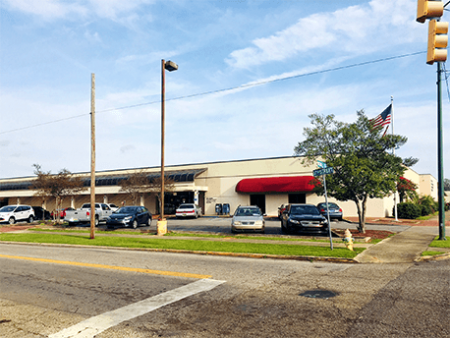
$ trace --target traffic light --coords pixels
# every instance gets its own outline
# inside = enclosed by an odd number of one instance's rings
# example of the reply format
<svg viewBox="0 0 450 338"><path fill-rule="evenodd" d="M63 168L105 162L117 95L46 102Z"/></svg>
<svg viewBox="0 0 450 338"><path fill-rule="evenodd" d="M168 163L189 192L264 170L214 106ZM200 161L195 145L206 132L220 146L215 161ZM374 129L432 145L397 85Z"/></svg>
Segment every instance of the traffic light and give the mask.
<svg viewBox="0 0 450 338"><path fill-rule="evenodd" d="M448 22L440 22L434 19L429 21L428 41L427 56L427 64L432 64L439 61L443 62L447 60L447 52L448 36L447 36L449 24Z"/></svg>
<svg viewBox="0 0 450 338"><path fill-rule="evenodd" d="M443 15L444 6L442 1L436 1L418 0L417 12L417 16L416 21L423 23L425 22L427 18L440 17Z"/></svg>

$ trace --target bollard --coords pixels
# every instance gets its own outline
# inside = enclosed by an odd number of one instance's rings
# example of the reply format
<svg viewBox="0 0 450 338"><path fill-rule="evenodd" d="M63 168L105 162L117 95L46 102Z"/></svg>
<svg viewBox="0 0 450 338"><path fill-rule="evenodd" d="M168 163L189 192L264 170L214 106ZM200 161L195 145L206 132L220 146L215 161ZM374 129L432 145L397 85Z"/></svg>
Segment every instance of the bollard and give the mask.
<svg viewBox="0 0 450 338"><path fill-rule="evenodd" d="M161 219L157 221L157 235L160 236L161 236L167 233L167 220L165 219Z"/></svg>
<svg viewBox="0 0 450 338"><path fill-rule="evenodd" d="M348 230L350 229L346 229L345 232L345 238L343 240L348 250L354 251L353 248L353 239L350 231Z"/></svg>

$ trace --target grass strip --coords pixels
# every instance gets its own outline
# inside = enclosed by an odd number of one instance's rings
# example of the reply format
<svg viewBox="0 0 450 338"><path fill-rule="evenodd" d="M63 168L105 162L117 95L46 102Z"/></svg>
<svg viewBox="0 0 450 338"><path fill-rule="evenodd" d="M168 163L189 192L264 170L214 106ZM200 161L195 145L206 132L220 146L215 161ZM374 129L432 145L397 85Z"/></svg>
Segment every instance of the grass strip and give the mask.
<svg viewBox="0 0 450 338"><path fill-rule="evenodd" d="M188 233L173 232L171 231L163 236L172 237L187 237L206 238L233 239L237 240L241 239L258 240L288 241L295 242L308 242L329 243L329 239L318 239L296 238L275 237L253 236L231 235L196 234ZM70 233L90 233L90 230L81 230L59 229L48 229L32 228L27 231L51 232ZM96 230L96 233L103 234L113 234L136 235L148 235L153 236L157 233L147 233L128 231L116 231L100 230ZM338 238L333 239L333 243L342 243L342 239Z"/></svg>
<svg viewBox="0 0 450 338"><path fill-rule="evenodd" d="M364 250L364 248L355 248L355 251L351 251L344 248L336 248L333 250L327 247L293 245L275 244L227 242L192 240L166 240L154 238L103 237L105 236L100 236L90 240L89 237L82 236L47 234L0 234L0 241L66 244L119 247L140 248L167 249L212 252L223 252L238 253L299 256L334 257L345 258L353 258L358 254Z"/></svg>
<svg viewBox="0 0 450 338"><path fill-rule="evenodd" d="M450 248L450 241L449 239L443 240L438 240L439 236L436 236L435 238L429 246L430 247L448 248Z"/></svg>
<svg viewBox="0 0 450 338"><path fill-rule="evenodd" d="M27 229L27 231L45 232L49 232L54 233L52 232L67 233L90 233L90 230L84 230L62 229L48 229L34 228ZM124 231L114 231L102 230L96 229L95 233L102 234L113 234L134 235L157 235L154 233L144 233L140 232Z"/></svg>
<svg viewBox="0 0 450 338"><path fill-rule="evenodd" d="M445 254L445 252L437 251L425 251L421 253L421 256L431 256Z"/></svg>

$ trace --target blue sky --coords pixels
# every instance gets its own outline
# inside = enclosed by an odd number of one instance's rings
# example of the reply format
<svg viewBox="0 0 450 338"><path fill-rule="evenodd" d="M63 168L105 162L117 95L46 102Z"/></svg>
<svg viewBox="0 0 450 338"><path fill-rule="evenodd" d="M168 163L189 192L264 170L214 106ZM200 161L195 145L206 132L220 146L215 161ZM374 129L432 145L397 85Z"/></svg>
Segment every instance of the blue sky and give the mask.
<svg viewBox="0 0 450 338"><path fill-rule="evenodd" d="M421 160L412 168L419 173L437 175L436 66L425 64L426 55L422 54L307 76L300 75L413 53L426 51L427 26L415 22L416 0L330 1L283 0L164 0L1 0L0 5L0 178L32 176L34 163L40 164L44 170L55 172L63 168L76 172L88 172L90 168L90 113L91 72L96 76L96 128L97 170L107 170L160 165L160 123L161 59L174 60L179 66L179 71L166 73L166 165L284 156L293 155L293 149L303 138L303 128L310 126L310 113L333 114L341 121L350 122L356 120L356 110L364 109L369 117L374 117L387 107L394 96L395 133L408 137L408 143L396 152L403 157L413 156ZM445 82L443 92L445 177L450 178L450 131L449 98ZM449 21L450 13L445 11L444 20Z"/></svg>

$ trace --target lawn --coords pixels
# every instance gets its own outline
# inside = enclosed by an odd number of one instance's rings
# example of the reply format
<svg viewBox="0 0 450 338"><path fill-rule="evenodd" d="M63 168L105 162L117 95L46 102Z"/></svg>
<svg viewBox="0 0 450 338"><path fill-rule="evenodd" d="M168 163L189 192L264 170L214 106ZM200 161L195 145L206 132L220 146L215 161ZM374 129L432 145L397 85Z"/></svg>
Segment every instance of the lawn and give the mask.
<svg viewBox="0 0 450 338"><path fill-rule="evenodd" d="M428 246L431 247L448 248L450 248L450 240L448 237L447 240L438 240L439 236L436 236L432 243Z"/></svg>
<svg viewBox="0 0 450 338"><path fill-rule="evenodd" d="M164 239L144 237L134 238L110 236L99 236L91 240L88 236L76 235L44 234L11 234L5 233L0 235L0 241L26 242L33 243L46 243L99 246L141 248L168 250L181 250L205 252L221 252L272 255L293 256L307 256L328 257L353 258L364 250L364 248L355 248L355 251L351 251L344 248L336 248L332 251L329 247L319 246L312 246L256 243L224 242L220 241Z"/></svg>

